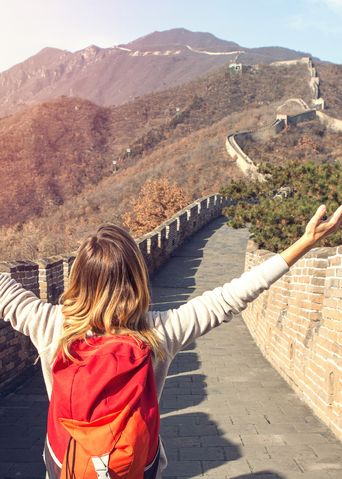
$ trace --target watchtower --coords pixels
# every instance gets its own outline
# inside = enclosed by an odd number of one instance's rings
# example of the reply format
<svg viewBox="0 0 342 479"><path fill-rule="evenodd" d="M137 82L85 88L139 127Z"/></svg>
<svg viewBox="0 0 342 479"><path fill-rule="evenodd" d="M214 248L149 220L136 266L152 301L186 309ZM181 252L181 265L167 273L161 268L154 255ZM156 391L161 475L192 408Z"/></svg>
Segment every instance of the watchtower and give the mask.
<svg viewBox="0 0 342 479"><path fill-rule="evenodd" d="M228 66L228 70L231 77L242 74L242 64L240 63L230 63Z"/></svg>

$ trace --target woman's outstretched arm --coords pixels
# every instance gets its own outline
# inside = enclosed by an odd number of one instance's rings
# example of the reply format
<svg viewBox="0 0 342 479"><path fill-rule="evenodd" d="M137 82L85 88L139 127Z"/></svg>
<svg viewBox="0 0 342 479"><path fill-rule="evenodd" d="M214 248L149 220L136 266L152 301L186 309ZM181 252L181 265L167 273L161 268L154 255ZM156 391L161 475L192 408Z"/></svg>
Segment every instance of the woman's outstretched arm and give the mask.
<svg viewBox="0 0 342 479"><path fill-rule="evenodd" d="M326 221L322 221L326 208L322 206L316 212L308 224L303 237L281 253L275 255L229 282L192 299L180 307L162 312L156 311L152 312L154 325L157 329L165 345L166 350L171 357L192 342L198 337L208 332L222 323L230 321L234 315L244 310L250 302L256 298L289 270L290 266L313 247L319 240L338 229L341 224L342 212L342 206Z"/></svg>
<svg viewBox="0 0 342 479"><path fill-rule="evenodd" d="M54 337L59 331L61 324L60 306L48 303L40 299L32 292L23 288L22 284L5 274L0 273L0 320L2 319L9 322L14 329L30 337L31 341L39 352L46 347L52 342Z"/></svg>
<svg viewBox="0 0 342 479"><path fill-rule="evenodd" d="M248 303L252 301L289 270L289 266L280 254L276 254L262 263L253 267L249 271L245 271L241 276L229 282L217 287L191 299L180 307L161 312L157 311L152 311L153 324L157 331L169 356L174 357L177 352L198 338L224 322L229 322L234 315L238 314L246 308Z"/></svg>

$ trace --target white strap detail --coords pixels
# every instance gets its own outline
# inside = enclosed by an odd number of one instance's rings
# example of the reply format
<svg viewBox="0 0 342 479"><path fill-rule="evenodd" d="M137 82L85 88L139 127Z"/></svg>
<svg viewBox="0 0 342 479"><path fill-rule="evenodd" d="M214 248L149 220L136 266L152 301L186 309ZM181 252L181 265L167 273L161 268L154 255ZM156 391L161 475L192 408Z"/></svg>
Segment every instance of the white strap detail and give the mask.
<svg viewBox="0 0 342 479"><path fill-rule="evenodd" d="M160 439L158 439L158 447L155 455L154 458L151 463L144 468L144 472L146 472L153 467L160 451Z"/></svg>
<svg viewBox="0 0 342 479"><path fill-rule="evenodd" d="M98 457L100 456L94 456L91 458L93 463L93 465L98 477L98 479L110 479L110 476L108 471L109 455L110 454L105 454L105 455Z"/></svg>
<svg viewBox="0 0 342 479"><path fill-rule="evenodd" d="M49 442L48 436L46 434L46 443L50 454L54 461L59 467L60 468L62 468L62 464L57 458L55 455Z"/></svg>

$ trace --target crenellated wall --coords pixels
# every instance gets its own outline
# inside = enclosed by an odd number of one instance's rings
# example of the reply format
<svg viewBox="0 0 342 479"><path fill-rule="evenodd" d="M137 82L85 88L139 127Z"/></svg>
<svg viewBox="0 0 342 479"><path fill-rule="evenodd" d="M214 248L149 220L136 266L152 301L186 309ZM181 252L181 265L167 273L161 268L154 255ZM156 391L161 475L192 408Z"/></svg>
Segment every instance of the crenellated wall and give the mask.
<svg viewBox="0 0 342 479"><path fill-rule="evenodd" d="M303 64L303 63L309 66L310 64L310 57L300 57L302 58L298 58L291 60L276 61L269 64L275 66L286 66L290 65Z"/></svg>
<svg viewBox="0 0 342 479"><path fill-rule="evenodd" d="M317 248L312 250L291 267L290 271L252 302L242 314L244 320L251 334L263 354L300 397L315 413L321 420L325 422L338 438L342 439L342 246L330 248ZM264 250L258 250L251 240L248 246L245 263L246 271L274 254Z"/></svg>
<svg viewBox="0 0 342 479"><path fill-rule="evenodd" d="M190 236L212 220L222 214L222 208L231 202L219 194L213 194L199 199L177 213L152 231L136 240L147 264L151 276L170 256L172 252ZM0 262L0 273L5 273L19 282L27 289L32 291L43 300L56 304L60 295L67 285L70 269L77 253L72 251L70 254L59 255L41 259L35 262L25 260L9 262ZM14 331L8 322L0 321L0 391L7 389L11 385L33 364L37 354L27 337Z"/></svg>
<svg viewBox="0 0 342 479"><path fill-rule="evenodd" d="M296 392L328 426L338 438L342 439L342 246L332 248L318 248L311 251L292 267L290 271L248 306L242 314L244 320L250 332L263 354ZM317 118L331 131L342 131L342 120L332 118L320 110L324 110L324 101L319 94L319 79L310 59L302 59L307 63L310 75L309 83L313 93L312 106L311 110L301 99L290 99L303 106L303 112L295 115L286 115L278 114L274 123L268 127L259 130L228 135L226 145L228 154L236 159L238 165L246 175L257 176L257 167L240 146L238 142L248 136L265 141L267 136L283 130L288 125ZM273 254L265 250L258 250L250 240L246 258L246 270L260 263Z"/></svg>
<svg viewBox="0 0 342 479"><path fill-rule="evenodd" d="M315 68L310 57L304 57L296 59L287 61L279 61L271 63L271 65L275 66L290 65L303 63L306 64L309 72L309 85L311 89L313 97L311 101L313 107L317 109L324 109L324 102L323 98L320 98L320 94L319 89L320 80L318 76Z"/></svg>

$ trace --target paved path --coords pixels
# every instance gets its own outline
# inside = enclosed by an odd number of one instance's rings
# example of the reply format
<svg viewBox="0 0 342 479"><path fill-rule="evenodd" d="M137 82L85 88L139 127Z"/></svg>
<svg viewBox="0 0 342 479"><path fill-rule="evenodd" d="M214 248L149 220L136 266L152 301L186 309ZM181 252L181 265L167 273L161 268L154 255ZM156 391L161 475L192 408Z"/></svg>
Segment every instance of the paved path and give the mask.
<svg viewBox="0 0 342 479"><path fill-rule="evenodd" d="M234 320L215 329L179 354L174 362L168 378L161 405L163 438L168 452L169 466L164 477L168 479L213 478L228 479L342 479L342 445L319 419L315 418L308 407L298 399L286 383L262 356L241 319L238 315ZM222 216L203 229L178 250L170 261L153 279L153 309L167 309L179 305L193 297L228 281L242 272L247 235L246 230L232 230L226 227ZM41 378L39 374L13 394L0 401L0 479L41 479L45 476L41 456L47 405Z"/></svg>

